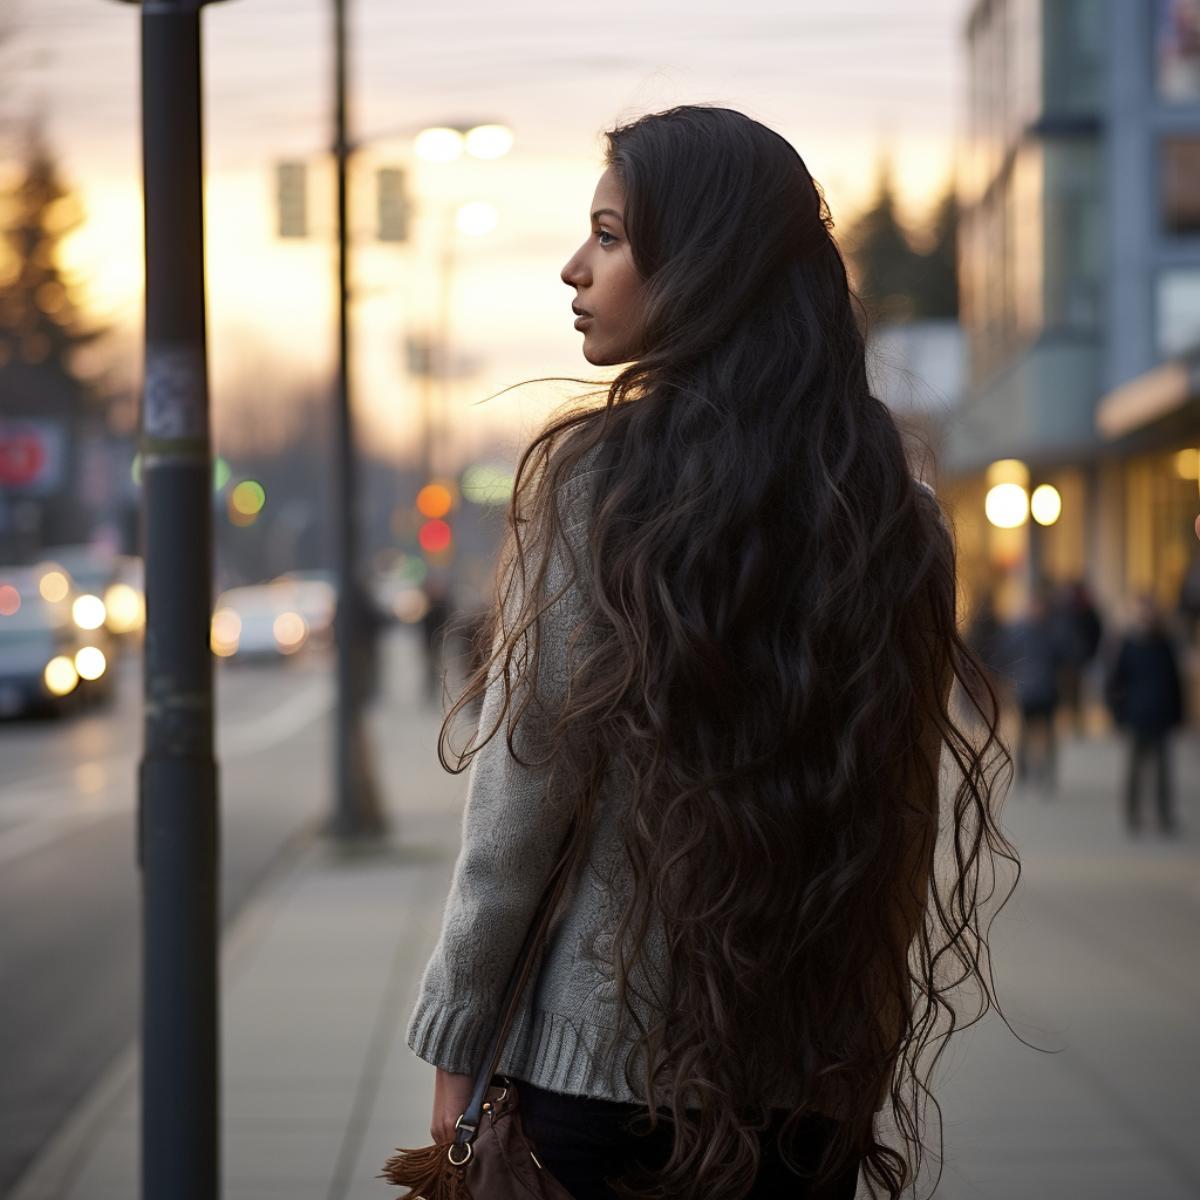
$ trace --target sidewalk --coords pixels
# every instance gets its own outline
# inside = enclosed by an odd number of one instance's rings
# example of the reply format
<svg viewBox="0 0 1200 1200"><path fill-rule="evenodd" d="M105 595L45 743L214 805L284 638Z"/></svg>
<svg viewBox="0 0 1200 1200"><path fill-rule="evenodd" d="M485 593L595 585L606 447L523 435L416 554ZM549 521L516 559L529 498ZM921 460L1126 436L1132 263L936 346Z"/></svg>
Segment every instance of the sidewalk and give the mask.
<svg viewBox="0 0 1200 1200"><path fill-rule="evenodd" d="M1025 860L1020 896L1001 916L992 936L1005 1011L1025 1039L1063 1052L1043 1055L1022 1045L992 1015L956 1042L933 1080L945 1113L946 1165L937 1200L1107 1200L1134 1195L1169 1200L1200 1194L1200 1152L1193 1138L1200 1045L1193 1013L1200 998L1200 852L1200 742L1193 735L1177 745L1176 768L1183 835L1177 842L1127 841L1118 822L1122 748L1113 738L1071 741L1062 755L1064 790L1053 802L1014 793L1002 820ZM386 679L391 694L375 708L372 742L395 820L395 836L378 852L349 854L310 840L240 917L223 947L223 1196L231 1200L390 1200L400 1193L376 1177L395 1147L427 1145L434 1069L414 1056L402 1038L421 970L435 941L458 843L466 777L443 773L436 759L437 716L412 701L415 644L396 638ZM71 1119L14 1193L14 1200L134 1200L138 1195L139 1098L136 1053L131 1049Z"/></svg>

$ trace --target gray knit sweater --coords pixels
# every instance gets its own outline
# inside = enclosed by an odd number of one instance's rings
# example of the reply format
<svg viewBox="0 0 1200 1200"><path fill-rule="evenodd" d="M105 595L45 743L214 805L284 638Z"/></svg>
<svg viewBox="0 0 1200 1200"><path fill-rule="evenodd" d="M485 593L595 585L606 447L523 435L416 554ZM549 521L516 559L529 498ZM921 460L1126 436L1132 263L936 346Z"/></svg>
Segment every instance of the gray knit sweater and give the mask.
<svg viewBox="0 0 1200 1200"><path fill-rule="evenodd" d="M454 1073L474 1074L489 1040L510 973L570 819L570 811L554 811L544 803L544 767L522 767L508 751L505 721L472 760L462 824L462 846L454 868L439 939L425 969L406 1033L407 1043L420 1058ZM606 779L597 802L585 866L564 896L500 1057L499 1070L553 1091L627 1101L639 1100L620 1077L628 1042L619 1051L613 1039L615 991L610 953L621 898L601 881L630 884L621 851L619 819L624 791L614 772ZM567 636L578 621L587 581L586 534L597 472L598 449L585 456L559 495L565 535L577 565L577 581L539 617L540 658L538 688L548 714L555 712L565 693L568 675L590 645L584 636L568 651ZM484 733L495 725L504 698L498 663L483 698L480 719ZM555 596L572 572L557 548L546 567L545 596ZM531 703L513 733L521 758L530 741L530 722L541 710ZM652 926L647 945L651 962L663 945ZM655 975L639 974L641 988Z"/></svg>

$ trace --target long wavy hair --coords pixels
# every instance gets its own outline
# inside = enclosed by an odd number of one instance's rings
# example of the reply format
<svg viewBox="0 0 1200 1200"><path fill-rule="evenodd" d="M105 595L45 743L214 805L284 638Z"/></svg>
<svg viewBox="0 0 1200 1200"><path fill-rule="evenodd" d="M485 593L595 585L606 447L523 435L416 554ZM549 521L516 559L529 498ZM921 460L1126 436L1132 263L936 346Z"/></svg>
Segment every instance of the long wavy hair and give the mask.
<svg viewBox="0 0 1200 1200"><path fill-rule="evenodd" d="M565 537L559 495L593 449L600 455L586 526L584 618L576 632L589 646L551 720L547 805L568 805L581 819L568 855L577 862L604 775L619 768L629 782L622 837L633 886L612 941L620 1043L634 1025L625 1082L674 1132L670 1161L623 1194L642 1197L745 1196L757 1171L769 1084L795 1080L795 1099L779 1143L789 1163L802 1116L817 1111L840 1118L813 1183L817 1187L858 1159L871 1194L896 1198L920 1170L927 1081L949 1033L964 1025L953 996L976 995L974 1023L996 1002L986 944L1000 859L1021 871L997 818L1011 763L998 731L997 699L957 630L954 546L933 492L913 478L896 421L867 385L863 307L852 292L822 193L792 145L759 122L728 108L688 104L639 118L608 131L605 159L624 183L626 231L647 304L639 354L585 402L553 416L520 457L488 616L478 636L483 658L446 716L437 747L444 767L459 771L500 726L448 764L442 746L456 714L479 701L491 678L502 679L509 738L537 694L539 614L546 608L547 549ZM630 998L652 921L664 930L669 982L645 1022Z"/></svg>

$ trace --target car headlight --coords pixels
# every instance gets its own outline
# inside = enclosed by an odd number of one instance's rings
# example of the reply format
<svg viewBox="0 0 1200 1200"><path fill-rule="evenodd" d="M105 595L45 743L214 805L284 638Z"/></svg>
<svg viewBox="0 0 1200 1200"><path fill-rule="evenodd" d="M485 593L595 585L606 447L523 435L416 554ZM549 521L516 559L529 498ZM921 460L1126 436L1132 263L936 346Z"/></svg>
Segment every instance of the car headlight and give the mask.
<svg viewBox="0 0 1200 1200"><path fill-rule="evenodd" d="M273 633L279 650L285 654L290 654L300 649L308 635L308 625L302 616L296 612L288 611L278 615L273 622Z"/></svg>
<svg viewBox="0 0 1200 1200"><path fill-rule="evenodd" d="M74 690L79 680L79 675L71 658L65 655L58 655L49 661L43 671L43 680L48 690L55 696L65 696Z"/></svg>
<svg viewBox="0 0 1200 1200"><path fill-rule="evenodd" d="M75 623L80 629L89 631L98 629L105 623L107 612L103 601L98 596L91 594L86 594L76 597L72 607L72 615Z"/></svg>
<svg viewBox="0 0 1200 1200"><path fill-rule="evenodd" d="M102 650L95 646L84 646L76 654L74 660L75 668L81 678L88 681L95 681L103 675L107 667L106 658Z"/></svg>

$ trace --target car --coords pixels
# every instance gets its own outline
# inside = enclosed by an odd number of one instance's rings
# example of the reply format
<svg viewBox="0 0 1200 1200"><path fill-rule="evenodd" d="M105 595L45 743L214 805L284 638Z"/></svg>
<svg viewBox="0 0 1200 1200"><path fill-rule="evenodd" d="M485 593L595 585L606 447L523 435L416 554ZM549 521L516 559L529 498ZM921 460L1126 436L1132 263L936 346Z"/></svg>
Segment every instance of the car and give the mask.
<svg viewBox="0 0 1200 1200"><path fill-rule="evenodd" d="M305 648L310 639L310 624L304 612L304 598L294 585L273 583L235 586L218 595L211 621L211 648L218 657L237 661L262 660L277 660L295 655Z"/></svg>
<svg viewBox="0 0 1200 1200"><path fill-rule="evenodd" d="M80 593L54 564L0 567L0 716L7 717L33 712L66 713L89 703L107 702L113 697L112 644L92 595Z"/></svg>
<svg viewBox="0 0 1200 1200"><path fill-rule="evenodd" d="M334 622L337 599L336 576L330 571L315 569L292 571L277 577L267 586L277 589L276 593L287 605L303 617L308 627L308 644L326 646L332 644L334 633Z"/></svg>

